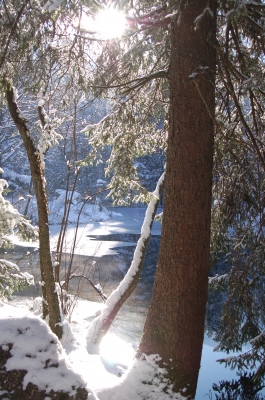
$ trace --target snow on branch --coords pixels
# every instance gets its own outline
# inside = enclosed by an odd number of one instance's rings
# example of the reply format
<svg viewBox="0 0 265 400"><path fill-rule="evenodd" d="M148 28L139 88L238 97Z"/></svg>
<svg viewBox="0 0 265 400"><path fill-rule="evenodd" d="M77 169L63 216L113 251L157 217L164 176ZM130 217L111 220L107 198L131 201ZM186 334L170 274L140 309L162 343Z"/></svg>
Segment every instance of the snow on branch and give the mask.
<svg viewBox="0 0 265 400"><path fill-rule="evenodd" d="M108 114L102 118L99 122L92 124L87 125L84 129L81 130L81 133L85 133L89 131L91 129L101 127L103 128L104 125L103 125L106 120L112 116L113 116L114 113L110 113L112 114Z"/></svg>
<svg viewBox="0 0 265 400"><path fill-rule="evenodd" d="M11 296L13 292L22 289L27 286L34 284L34 277L30 274L26 272L22 273L17 265L4 259L0 259L0 297L7 297Z"/></svg>
<svg viewBox="0 0 265 400"><path fill-rule="evenodd" d="M209 6L207 6L204 10L202 14L201 14L196 18L194 22L195 24L195 28L196 30L199 26L202 20L207 14L211 16L211 17L215 17L214 16L213 12Z"/></svg>
<svg viewBox="0 0 265 400"><path fill-rule="evenodd" d="M137 285L140 275L146 250L151 234L151 229L162 192L164 187L165 179L165 171L161 176L158 182L155 190L151 195L151 199L147 208L139 239L137 243L132 262L129 269L117 288L111 294L108 298L99 316L93 320L87 331L87 348L89 352L95 351L95 346L99 345L102 339L107 332L123 303L127 300Z"/></svg>
<svg viewBox="0 0 265 400"><path fill-rule="evenodd" d="M51 13L57 9L62 4L64 0L51 0L50 2L50 0L46 2L43 7L43 12L45 12L47 10Z"/></svg>
<svg viewBox="0 0 265 400"><path fill-rule="evenodd" d="M39 94L38 111L39 119L41 124L42 130L38 145L38 149L43 170L45 166L44 158L47 151L52 144L57 145L59 144L59 140L63 139L62 135L58 134L54 129L54 126L61 124L62 121L60 119L56 119L52 122L50 119L44 108L45 103L45 99Z"/></svg>
<svg viewBox="0 0 265 400"><path fill-rule="evenodd" d="M225 274L221 275L216 274L214 277L209 277L208 280L209 289L213 290L214 291L221 289L227 286L229 282L229 274Z"/></svg>
<svg viewBox="0 0 265 400"><path fill-rule="evenodd" d="M6 244L12 245L12 240L8 236L14 234L15 229L19 230L16 233L25 240L31 240L35 241L38 237L38 228L33 226L23 217L19 213L15 207L7 200L3 196L4 187L8 187L8 183L4 179L0 179L0 245L2 246Z"/></svg>

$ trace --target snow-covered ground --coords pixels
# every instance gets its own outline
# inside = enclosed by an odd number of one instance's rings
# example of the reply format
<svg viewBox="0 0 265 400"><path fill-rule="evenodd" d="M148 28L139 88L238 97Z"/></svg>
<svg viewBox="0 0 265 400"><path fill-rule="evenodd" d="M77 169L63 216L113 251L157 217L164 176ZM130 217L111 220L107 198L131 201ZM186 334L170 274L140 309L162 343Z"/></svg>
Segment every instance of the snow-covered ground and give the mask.
<svg viewBox="0 0 265 400"><path fill-rule="evenodd" d="M162 400L184 398L173 394L162 392L163 384L157 382L153 379L157 371L154 358L145 362L133 360L135 350L140 339L141 332L144 322L144 315L141 316L137 331L134 330L134 317L129 309L121 310L121 314L124 312L128 314L124 323L118 315L117 324L113 326L101 345L99 354L88 354L86 346L86 333L90 324L103 304L80 300L74 310L69 327L68 335L64 336L63 345L66 358L74 370L82 376L90 389L94 391L100 400L136 400L147 399ZM98 236L121 233L140 233L145 212L144 208L126 208L114 208L104 218L104 213L91 221L91 214L87 221L83 218L82 223L78 231L78 236L76 252L83 255L93 255L96 251L97 256L112 253L111 247L121 246L122 242L91 240L90 236ZM215 344L212 340L206 338L203 349L201 367L197 391L196 400L206 399L213 383L217 383L223 379L231 379L236 377L236 372L225 368L217 363L217 359L222 358L224 354L212 352ZM17 302L14 308L5 304L0 307L0 319L8 313L17 317L30 314L29 308L32 308L32 301L27 299L28 305L24 301ZM74 227L68 228L65 251L69 251L74 233ZM50 230L52 235L51 244L55 244L59 231L58 225L51 225ZM161 231L161 222L155 222L152 230L153 234L159 235ZM154 385L143 385L142 381L152 381ZM37 246L33 242L32 246Z"/></svg>
<svg viewBox="0 0 265 400"><path fill-rule="evenodd" d="M73 314L71 324L65 324L66 331L60 345L49 329L44 329L44 322L28 310L33 306L31 302L21 302L17 301L15 307L0 301L0 344L4 349L10 343L14 343L11 353L12 357L8 360L7 369L25 369L27 373L24 378L25 387L30 380L42 388L58 390L71 390L72 386L76 387L85 382L88 389L92 390L94 394L90 393L87 399L112 400L167 400L171 399L182 400L187 398L172 392L169 388L166 394L163 390L167 383L166 379L158 380L158 374L164 372L156 366L156 356L150 357L145 360L134 360L135 351L129 343L110 332L103 341L97 354L88 354L86 347L86 332L90 321L101 307L100 304L81 300L77 304ZM45 361L47 357L54 363L58 363L58 368L45 368ZM38 337L38 324L40 328L40 337ZM38 314L38 310L35 306L35 313ZM55 342L51 347L50 342Z"/></svg>
<svg viewBox="0 0 265 400"><path fill-rule="evenodd" d="M176 394L163 392L163 384L154 378L157 371L155 359L151 357L148 361L134 360L135 348L131 346L132 334L127 320L122 332L122 337L114 326L103 340L98 354L88 354L86 347L86 333L90 323L101 309L102 304L85 300L79 300L73 312L70 325L66 325L66 333L62 341L63 350L60 351L59 358L63 363L62 368L66 380L67 378L64 363L83 378L81 380L70 373L69 379L87 383L87 387L95 393L94 399L107 400L151 400L185 399L185 397ZM204 343L200 374L196 396L196 400L207 399L212 383L217 383L222 379L231 379L236 377L236 373L229 371L215 361L225 355L221 353L214 353L213 348L215 344L211 339L206 338ZM1 325L0 336L0 341L6 336L10 340L10 333L6 331L1 319L12 316L17 319L15 323L21 328L20 317L27 317L29 322L33 315L33 301L15 297L8 305L4 303L0 303L0 321ZM37 360L26 365L23 360L18 364L17 357L21 356L21 347L14 354L14 367L20 366L24 369L28 369L28 374L25 378L26 380L33 376L36 382L45 382L45 376L41 376L43 372ZM25 335L21 346L28 353L32 342L32 337ZM42 340L44 344L50 342L52 333L43 333ZM51 389L54 381L54 388L58 387L57 379L48 379ZM35 314L39 314L38 307L34 306ZM143 381L148 382L153 382L153 386L149 384L142 384ZM35 322L33 329L35 332L36 326ZM15 326L12 330L14 336ZM140 337L135 338L138 342Z"/></svg>

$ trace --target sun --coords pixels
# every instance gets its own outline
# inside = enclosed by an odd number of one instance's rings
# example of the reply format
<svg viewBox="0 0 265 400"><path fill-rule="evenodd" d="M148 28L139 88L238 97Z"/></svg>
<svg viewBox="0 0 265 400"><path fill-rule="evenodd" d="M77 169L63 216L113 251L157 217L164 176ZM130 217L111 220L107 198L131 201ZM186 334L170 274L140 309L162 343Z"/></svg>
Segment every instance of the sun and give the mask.
<svg viewBox="0 0 265 400"><path fill-rule="evenodd" d="M96 16L94 21L95 29L102 39L111 39L120 37L123 33L126 27L126 19L124 14L120 11L116 9L112 8L105 8L99 12Z"/></svg>

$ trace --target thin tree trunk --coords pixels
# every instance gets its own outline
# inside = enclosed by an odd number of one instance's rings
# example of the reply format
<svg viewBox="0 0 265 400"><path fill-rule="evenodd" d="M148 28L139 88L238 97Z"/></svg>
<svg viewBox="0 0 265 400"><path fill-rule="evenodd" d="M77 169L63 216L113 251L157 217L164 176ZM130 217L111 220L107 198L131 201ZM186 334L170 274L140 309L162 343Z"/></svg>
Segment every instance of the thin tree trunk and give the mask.
<svg viewBox="0 0 265 400"><path fill-rule="evenodd" d="M24 211L24 215L27 216L28 216L28 211L31 199L32 190L33 182L31 177L30 182L29 191L29 195L27 200L25 209Z"/></svg>
<svg viewBox="0 0 265 400"><path fill-rule="evenodd" d="M172 25L171 38L171 59L169 75L170 83L170 128L168 142L164 211L160 250L152 299L138 353L139 357L144 354L160 354L159 366L164 367L176 393L186 388L182 395L194 397L196 391L204 333L204 325L207 297L207 284L209 261L211 201L214 129L212 118L215 107L214 85L215 69L215 52L209 42L214 43L216 27L216 0L192 0L185 1ZM197 29L195 21L199 15Z"/></svg>
<svg viewBox="0 0 265 400"><path fill-rule="evenodd" d="M58 297L55 286L51 256L49 231L48 220L48 209L46 191L46 186L44 176L44 172L41 164L40 155L34 144L26 121L18 107L14 89L9 83L5 94L6 96L10 113L23 141L27 153L37 202L39 225L39 251L41 278L44 284L42 287L43 299L43 315L44 319L49 314L49 325L53 332L60 338L62 337L62 331L60 311Z"/></svg>

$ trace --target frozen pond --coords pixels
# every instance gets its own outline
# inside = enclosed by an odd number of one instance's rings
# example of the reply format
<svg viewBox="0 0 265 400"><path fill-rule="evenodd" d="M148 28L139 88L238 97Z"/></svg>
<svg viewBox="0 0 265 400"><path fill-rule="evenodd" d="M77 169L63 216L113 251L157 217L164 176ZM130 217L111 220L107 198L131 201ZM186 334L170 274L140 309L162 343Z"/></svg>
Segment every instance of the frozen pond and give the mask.
<svg viewBox="0 0 265 400"><path fill-rule="evenodd" d="M86 256L95 256L100 257L104 255L118 253L113 248L131 245L134 246L136 242L123 242L123 240L97 240L97 236L119 235L120 236L129 234L140 235L142 223L145 215L145 208L112 207L110 211L112 215L110 219L102 221L91 221L91 219L84 223L85 218L82 218L82 223L79 224L75 250L75 254ZM70 252L75 233L75 225L68 225L65 243L63 250L65 253ZM50 225L51 247L54 252L56 249L56 245L60 230L60 225L56 224ZM161 223L158 221L154 221L152 229L152 235L161 235ZM27 247L37 247L39 243L31 243L18 241L16 237L13 238L14 243ZM158 209L159 214L162 210Z"/></svg>
<svg viewBox="0 0 265 400"><path fill-rule="evenodd" d="M104 221L90 221L86 224L82 223L78 230L77 245L75 253L81 255L86 255L90 256L95 255L99 257L108 254L115 254L116 252L113 248L131 245L127 242L110 240L104 241L95 239L98 236L136 234L140 234L141 228L145 213L145 208L112 207L111 211L113 215L111 219ZM59 225L50 225L50 231L52 239L52 247L54 250L59 233ZM75 232L75 227L70 227L67 232L67 235L65 251L69 251ZM161 235L161 223L158 221L154 221L152 229L152 235ZM130 244L135 246L135 241ZM162 210L158 210L160 213Z"/></svg>

